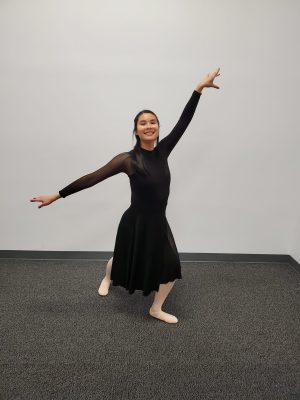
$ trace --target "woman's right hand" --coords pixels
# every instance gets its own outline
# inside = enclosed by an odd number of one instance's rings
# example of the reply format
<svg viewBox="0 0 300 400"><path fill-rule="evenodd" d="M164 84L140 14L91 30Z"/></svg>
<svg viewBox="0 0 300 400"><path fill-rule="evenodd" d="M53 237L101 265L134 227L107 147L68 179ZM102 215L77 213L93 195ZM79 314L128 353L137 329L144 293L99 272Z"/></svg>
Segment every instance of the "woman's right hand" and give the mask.
<svg viewBox="0 0 300 400"><path fill-rule="evenodd" d="M41 208L45 206L49 205L53 202L59 198L60 198L60 195L58 194L54 194L56 195L45 195L34 197L31 199L29 200L32 202L39 202L43 203L39 205L38 208Z"/></svg>

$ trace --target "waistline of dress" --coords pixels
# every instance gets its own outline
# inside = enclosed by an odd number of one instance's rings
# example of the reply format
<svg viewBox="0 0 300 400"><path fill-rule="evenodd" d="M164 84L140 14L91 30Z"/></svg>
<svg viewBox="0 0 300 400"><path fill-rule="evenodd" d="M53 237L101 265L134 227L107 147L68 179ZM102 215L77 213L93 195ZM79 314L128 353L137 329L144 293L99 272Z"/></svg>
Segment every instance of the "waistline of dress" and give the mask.
<svg viewBox="0 0 300 400"><path fill-rule="evenodd" d="M160 205L142 204L131 203L129 208L140 212L155 213L165 213L166 211L166 204Z"/></svg>

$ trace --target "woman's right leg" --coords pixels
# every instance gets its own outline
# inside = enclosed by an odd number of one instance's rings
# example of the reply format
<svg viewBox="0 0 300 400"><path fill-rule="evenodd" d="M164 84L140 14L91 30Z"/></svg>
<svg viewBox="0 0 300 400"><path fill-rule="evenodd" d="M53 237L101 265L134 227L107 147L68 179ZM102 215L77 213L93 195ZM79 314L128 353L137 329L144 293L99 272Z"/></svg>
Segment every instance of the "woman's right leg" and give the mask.
<svg viewBox="0 0 300 400"><path fill-rule="evenodd" d="M107 295L108 293L111 281L111 274L112 264L113 256L108 262L106 268L106 274L102 281L98 290L98 293L103 296Z"/></svg>

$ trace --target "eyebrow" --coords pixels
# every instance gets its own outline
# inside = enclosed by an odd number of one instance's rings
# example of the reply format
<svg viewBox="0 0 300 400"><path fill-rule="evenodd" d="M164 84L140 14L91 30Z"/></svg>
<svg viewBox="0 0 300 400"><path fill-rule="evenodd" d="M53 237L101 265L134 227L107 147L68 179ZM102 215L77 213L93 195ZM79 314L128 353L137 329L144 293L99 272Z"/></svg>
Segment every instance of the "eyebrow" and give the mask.
<svg viewBox="0 0 300 400"><path fill-rule="evenodd" d="M141 118L140 122L145 122L148 120L142 119ZM157 119L153 118L149 121L157 121L155 120Z"/></svg>

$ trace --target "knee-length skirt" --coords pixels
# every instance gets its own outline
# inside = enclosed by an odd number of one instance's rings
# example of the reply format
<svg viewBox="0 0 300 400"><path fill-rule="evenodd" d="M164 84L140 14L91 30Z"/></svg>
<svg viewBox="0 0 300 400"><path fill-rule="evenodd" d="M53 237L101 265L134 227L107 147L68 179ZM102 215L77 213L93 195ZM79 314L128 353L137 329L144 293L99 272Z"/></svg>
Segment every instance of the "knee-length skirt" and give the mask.
<svg viewBox="0 0 300 400"><path fill-rule="evenodd" d="M131 295L137 290L142 290L144 296L148 296L152 291L158 291L160 283L166 283L178 279L182 279L180 259L173 235L166 217L165 210L154 211L150 210L144 211L139 210L131 205L124 213L121 218L117 231L114 249L111 276L112 286L123 286Z"/></svg>

